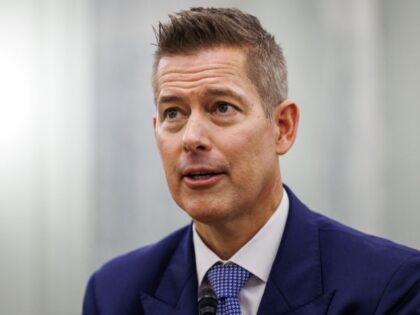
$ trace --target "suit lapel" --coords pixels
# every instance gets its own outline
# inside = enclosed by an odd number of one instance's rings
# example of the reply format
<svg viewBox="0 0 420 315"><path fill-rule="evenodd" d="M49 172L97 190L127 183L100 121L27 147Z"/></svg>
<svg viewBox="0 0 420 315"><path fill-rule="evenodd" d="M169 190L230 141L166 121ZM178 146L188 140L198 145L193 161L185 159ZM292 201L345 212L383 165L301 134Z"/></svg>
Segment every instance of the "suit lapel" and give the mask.
<svg viewBox="0 0 420 315"><path fill-rule="evenodd" d="M322 285L322 275L318 231L315 214L308 210L285 185L289 197L290 205L289 214L280 247L275 259L266 288L259 307L258 315L272 314L277 315L326 314L335 292L324 292ZM196 303L197 299L197 287L196 270L191 226L185 234L166 267L162 272L162 277L154 293L141 292L140 296L145 315L173 314L178 315L198 314Z"/></svg>
<svg viewBox="0 0 420 315"><path fill-rule="evenodd" d="M333 298L334 292L323 293L321 262L319 243L319 235L318 226L316 222L315 214L308 210L297 198L288 187L285 186L288 194L290 203L288 217L280 247L274 262L266 288L259 308L258 315L269 314L325 314L332 298Z"/></svg>
<svg viewBox="0 0 420 315"><path fill-rule="evenodd" d="M192 240L192 231L190 226L178 246L166 267L162 272L162 276L156 290L153 294L141 291L140 296L143 306L144 314L149 315L174 314L176 315L197 314L198 312L196 304L197 298L197 284L195 258Z"/></svg>

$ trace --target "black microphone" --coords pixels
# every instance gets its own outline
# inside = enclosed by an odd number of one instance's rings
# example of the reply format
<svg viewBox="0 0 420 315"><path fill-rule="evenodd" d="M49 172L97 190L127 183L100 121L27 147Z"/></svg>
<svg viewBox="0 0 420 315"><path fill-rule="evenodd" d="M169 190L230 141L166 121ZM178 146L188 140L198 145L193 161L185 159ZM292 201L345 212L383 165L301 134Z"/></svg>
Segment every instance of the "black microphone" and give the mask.
<svg viewBox="0 0 420 315"><path fill-rule="evenodd" d="M206 286L199 291L198 296L198 305L199 315L214 315L216 314L217 304L217 297L214 291L211 287L207 286Z"/></svg>

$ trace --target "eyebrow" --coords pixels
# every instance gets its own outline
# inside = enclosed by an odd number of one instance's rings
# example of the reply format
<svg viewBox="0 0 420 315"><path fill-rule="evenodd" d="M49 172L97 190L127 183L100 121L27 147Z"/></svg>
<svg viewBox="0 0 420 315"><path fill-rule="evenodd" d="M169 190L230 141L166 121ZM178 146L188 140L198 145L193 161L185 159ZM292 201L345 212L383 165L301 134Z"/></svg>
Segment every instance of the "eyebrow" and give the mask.
<svg viewBox="0 0 420 315"><path fill-rule="evenodd" d="M229 97L234 98L239 100L243 100L243 97L239 94L235 92L230 89L222 88L207 88L203 94L204 97L216 97L214 96L223 97ZM184 102L184 97L177 95L171 94L167 94L169 95L164 95L160 96L157 103L159 103L158 104Z"/></svg>
<svg viewBox="0 0 420 315"><path fill-rule="evenodd" d="M208 88L204 93L203 95L206 97L210 97L219 96L229 97L241 100L243 99L243 97L235 92L229 89L223 88Z"/></svg>
<svg viewBox="0 0 420 315"><path fill-rule="evenodd" d="M159 104L164 103L172 103L179 102L183 101L183 97L177 95L173 95L169 94L170 95L166 95L160 96L157 103Z"/></svg>

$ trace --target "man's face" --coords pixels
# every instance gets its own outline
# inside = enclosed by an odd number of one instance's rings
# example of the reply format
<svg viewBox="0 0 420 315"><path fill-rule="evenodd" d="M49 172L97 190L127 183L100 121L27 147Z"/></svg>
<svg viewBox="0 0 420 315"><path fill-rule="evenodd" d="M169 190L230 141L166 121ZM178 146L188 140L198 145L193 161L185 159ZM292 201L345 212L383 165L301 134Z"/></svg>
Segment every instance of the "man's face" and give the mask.
<svg viewBox="0 0 420 315"><path fill-rule="evenodd" d="M154 118L155 134L170 191L176 203L188 213L193 219L203 223L227 222L240 216L257 215L268 205L272 205L273 193L278 193L279 169L276 148L276 125L266 118L260 99L255 87L247 76L245 67L246 55L241 49L220 47L212 49L202 50L192 55L180 55L163 57L159 63L157 71L157 112Z"/></svg>

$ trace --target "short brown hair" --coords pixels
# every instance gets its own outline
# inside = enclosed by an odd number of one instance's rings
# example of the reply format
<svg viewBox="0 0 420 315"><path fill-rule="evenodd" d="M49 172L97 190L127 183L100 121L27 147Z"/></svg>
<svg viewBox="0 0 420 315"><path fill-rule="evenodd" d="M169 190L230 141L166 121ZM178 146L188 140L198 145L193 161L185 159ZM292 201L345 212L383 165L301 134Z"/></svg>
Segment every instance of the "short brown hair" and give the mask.
<svg viewBox="0 0 420 315"><path fill-rule="evenodd" d="M249 78L255 84L266 113L269 118L274 107L287 98L287 73L285 61L281 47L275 41L274 36L266 31L255 16L245 13L235 8L208 8L196 7L169 15L169 21L165 23L160 22L157 28L154 28L157 42L157 49L154 56L153 75L152 79L155 97L158 89L157 83L155 78L159 61L162 57L181 54L193 53L199 50L221 46L236 47L243 49L247 55L247 70Z"/></svg>

